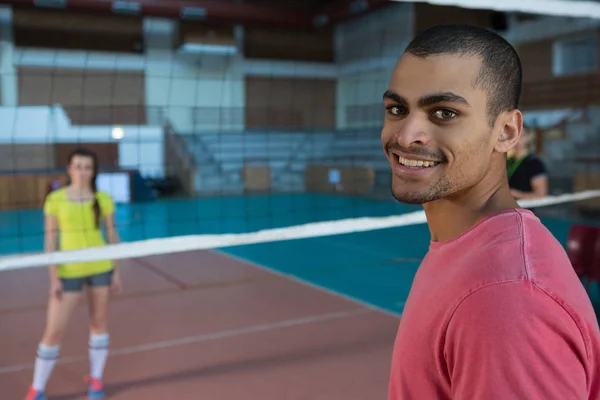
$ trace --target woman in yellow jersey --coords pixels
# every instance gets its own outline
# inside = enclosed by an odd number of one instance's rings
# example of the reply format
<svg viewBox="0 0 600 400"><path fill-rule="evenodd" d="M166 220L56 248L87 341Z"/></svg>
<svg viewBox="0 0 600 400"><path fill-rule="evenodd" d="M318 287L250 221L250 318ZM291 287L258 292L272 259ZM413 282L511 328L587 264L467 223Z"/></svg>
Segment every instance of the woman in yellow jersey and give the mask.
<svg viewBox="0 0 600 400"><path fill-rule="evenodd" d="M46 384L58 357L62 338L69 321L81 298L84 286L87 290L90 318L90 336L89 341L90 375L88 382L88 397L94 399L104 398L102 378L108 352L109 336L107 329L108 304L111 292L117 294L121 289L121 281L118 269L110 259L101 261L72 263L50 266L50 294L47 316L46 328L38 348L32 385L25 400L37 400L46 399L44 392ZM97 162L95 153L85 149L78 149L70 154L68 162L68 171L70 178L70 185L52 192L47 197L44 205L45 223L45 251L50 252L56 251L58 241L60 250L72 250L105 245L100 226L104 225L108 242L115 243L119 241L114 222L114 204L109 194L96 190Z"/></svg>

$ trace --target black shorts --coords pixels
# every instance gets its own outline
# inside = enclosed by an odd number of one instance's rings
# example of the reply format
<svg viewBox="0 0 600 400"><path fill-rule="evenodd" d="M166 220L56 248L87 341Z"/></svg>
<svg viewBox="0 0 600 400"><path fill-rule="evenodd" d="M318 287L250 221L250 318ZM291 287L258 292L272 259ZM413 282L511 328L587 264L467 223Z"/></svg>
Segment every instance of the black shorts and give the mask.
<svg viewBox="0 0 600 400"><path fill-rule="evenodd" d="M91 287L95 287L110 286L112 282L113 270L107 272L80 278L61 278L62 283L63 287L63 291L68 292L77 292L82 291L84 285Z"/></svg>

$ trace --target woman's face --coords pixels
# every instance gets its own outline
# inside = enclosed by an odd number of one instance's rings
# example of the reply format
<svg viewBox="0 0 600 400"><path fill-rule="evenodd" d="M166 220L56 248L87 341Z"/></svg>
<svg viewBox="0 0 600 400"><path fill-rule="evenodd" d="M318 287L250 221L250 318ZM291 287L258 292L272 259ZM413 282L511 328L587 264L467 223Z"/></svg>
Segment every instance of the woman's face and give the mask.
<svg viewBox="0 0 600 400"><path fill-rule="evenodd" d="M75 155L72 159L68 167L68 173L71 179L71 182L76 185L81 186L89 185L94 175L94 161L92 157L79 155Z"/></svg>
<svg viewBox="0 0 600 400"><path fill-rule="evenodd" d="M524 129L522 133L520 138L515 147L515 150L522 151L527 150L531 141L532 133L530 130Z"/></svg>

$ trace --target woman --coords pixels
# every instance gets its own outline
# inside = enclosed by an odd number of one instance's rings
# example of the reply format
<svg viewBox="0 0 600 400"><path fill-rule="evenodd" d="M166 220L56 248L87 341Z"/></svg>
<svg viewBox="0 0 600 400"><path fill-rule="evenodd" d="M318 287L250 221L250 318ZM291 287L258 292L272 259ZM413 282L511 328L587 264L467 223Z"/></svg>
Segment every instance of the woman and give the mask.
<svg viewBox="0 0 600 400"><path fill-rule="evenodd" d="M109 259L100 261L71 263L50 267L50 295L47 313L46 329L38 346L32 386L25 400L38 400L45 399L45 387L58 357L62 338L71 316L81 300L83 287L87 285L87 290L90 318L89 355L90 361L90 376L88 380L88 397L94 399L104 398L102 377L108 352L109 336L107 329L107 318L110 293L118 293L121 289L121 281L118 269ZM56 252L57 239L60 239L60 250L72 250L105 245L100 228L103 221L108 242L115 243L119 241L114 222L114 204L109 194L96 191L97 159L94 153L85 149L77 149L69 155L68 168L70 184L49 194L44 204L45 224L45 252Z"/></svg>
<svg viewBox="0 0 600 400"><path fill-rule="evenodd" d="M523 132L513 151L508 157L507 164L509 183L513 197L518 200L521 199L532 199L544 197L548 195L548 177L546 168L542 160L533 153L529 151L529 146L534 134L525 126Z"/></svg>

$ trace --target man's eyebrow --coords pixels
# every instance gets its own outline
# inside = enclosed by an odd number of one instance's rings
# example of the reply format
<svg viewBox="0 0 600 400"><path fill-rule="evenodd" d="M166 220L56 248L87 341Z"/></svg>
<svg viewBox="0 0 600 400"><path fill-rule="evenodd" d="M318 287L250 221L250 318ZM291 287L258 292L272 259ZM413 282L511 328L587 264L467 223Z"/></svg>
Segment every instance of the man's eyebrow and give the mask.
<svg viewBox="0 0 600 400"><path fill-rule="evenodd" d="M407 102L403 97L396 93L390 90L386 90L383 95L383 98L386 99L386 98L394 101L403 105L407 105Z"/></svg>
<svg viewBox="0 0 600 400"><path fill-rule="evenodd" d="M465 98L461 96L451 92L445 92L424 96L419 100L419 107L424 107L433 105L439 103L459 103L466 106L470 107L470 105Z"/></svg>
<svg viewBox="0 0 600 400"><path fill-rule="evenodd" d="M425 107L440 103L459 103L466 106L470 107L470 105L465 98L457 94L450 92L442 92L424 96L420 99L418 103L419 107ZM383 98L392 100L400 104L404 105L408 104L407 100L396 92L388 90L383 93Z"/></svg>

